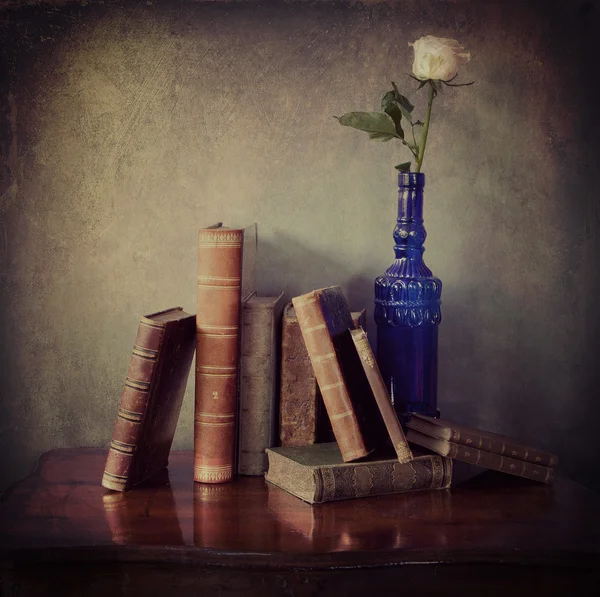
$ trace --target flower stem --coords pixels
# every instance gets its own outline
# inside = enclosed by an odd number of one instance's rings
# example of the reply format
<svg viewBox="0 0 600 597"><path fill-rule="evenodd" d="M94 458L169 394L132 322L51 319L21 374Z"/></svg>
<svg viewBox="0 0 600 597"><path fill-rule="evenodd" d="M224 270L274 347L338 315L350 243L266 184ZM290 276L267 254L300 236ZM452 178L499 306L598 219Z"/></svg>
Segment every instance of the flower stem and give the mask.
<svg viewBox="0 0 600 597"><path fill-rule="evenodd" d="M431 117L431 112L433 100L435 96L435 89L432 82L429 80L429 89L427 110L419 150L415 166L416 166L416 173L420 172L422 163L423 161L426 144L430 123Z"/></svg>

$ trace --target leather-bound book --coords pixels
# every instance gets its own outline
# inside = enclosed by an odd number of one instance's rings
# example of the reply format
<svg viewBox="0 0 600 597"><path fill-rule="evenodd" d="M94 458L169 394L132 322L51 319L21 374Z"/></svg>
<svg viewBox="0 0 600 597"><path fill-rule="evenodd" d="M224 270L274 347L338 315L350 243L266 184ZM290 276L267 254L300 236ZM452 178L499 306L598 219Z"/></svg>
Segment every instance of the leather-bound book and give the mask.
<svg viewBox="0 0 600 597"><path fill-rule="evenodd" d="M242 336L240 382L240 406L238 456L238 473L245 475L263 475L266 469L266 458L265 449L275 445L277 426L277 403L276 398L277 392L278 350L280 334L280 323L283 304L283 292L275 297L261 297L254 294L242 304Z"/></svg>
<svg viewBox="0 0 600 597"><path fill-rule="evenodd" d="M446 420L433 418L413 413L409 423L409 427L433 437L469 447L474 447L481 450L548 467L556 467L559 459L555 455L521 443L514 439L494 433L457 424Z"/></svg>
<svg viewBox="0 0 600 597"><path fill-rule="evenodd" d="M232 480L235 469L236 427L237 423L241 303L254 289L253 273L242 263L252 264L256 249L256 226L245 228L229 228L218 225L199 230L198 245L197 306L196 321L196 369L194 425L194 481L206 483L222 483Z"/></svg>
<svg viewBox="0 0 600 597"><path fill-rule="evenodd" d="M391 453L393 448L383 415L373 395L350 334L353 323L342 289L337 286L317 290L293 299L299 324L335 437L343 458L347 462L363 458L376 449L380 450L380 456L386 456ZM402 452L403 461L410 458L410 450Z"/></svg>
<svg viewBox="0 0 600 597"><path fill-rule="evenodd" d="M541 482L548 483L553 481L555 468L542 466L478 449L474 447L466 446L430 436L409 427L406 435L409 442L432 451L446 457L485 468Z"/></svg>
<svg viewBox="0 0 600 597"><path fill-rule="evenodd" d="M322 443L300 447L284 447L267 449L268 461L268 469L265 477L267 481L310 503L319 503L354 498L428 489L449 488L452 474L452 460L436 455L424 455L415 457L412 461L402 464L396 459L382 459L348 463L343 461L341 453L336 443Z"/></svg>
<svg viewBox="0 0 600 597"><path fill-rule="evenodd" d="M185 390L194 351L195 316L189 314L177 307L141 318L122 394L102 481L103 486L111 490L125 491L149 478L166 466Z"/></svg>
<svg viewBox="0 0 600 597"><path fill-rule="evenodd" d="M333 432L323 402L298 322L293 304L289 302L284 309L282 323L280 394L279 419L280 423L279 436L281 446L301 446L321 442L334 441ZM354 327L366 328L366 309L351 313Z"/></svg>
<svg viewBox="0 0 600 597"><path fill-rule="evenodd" d="M353 392L370 402L374 401L378 408L388 433L389 439L397 456L399 462L404 463L411 461L413 456L391 401L366 334L362 327L348 332L353 344L348 344L348 348L342 361L344 374L347 382L352 385Z"/></svg>

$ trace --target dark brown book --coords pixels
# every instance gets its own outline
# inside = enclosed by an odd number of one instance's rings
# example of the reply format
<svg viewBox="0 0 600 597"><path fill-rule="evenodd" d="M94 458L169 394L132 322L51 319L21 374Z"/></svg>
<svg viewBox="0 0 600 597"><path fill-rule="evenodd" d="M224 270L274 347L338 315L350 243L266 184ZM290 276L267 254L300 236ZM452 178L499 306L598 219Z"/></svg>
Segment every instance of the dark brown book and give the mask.
<svg viewBox="0 0 600 597"><path fill-rule="evenodd" d="M196 321L196 369L194 423L194 481L206 483L222 483L232 480L235 468L236 431L238 406L241 302L253 291L253 260L256 250L256 225L246 228L228 228L219 224L199 231L198 242L197 308Z"/></svg>
<svg viewBox="0 0 600 597"><path fill-rule="evenodd" d="M111 490L125 491L149 478L166 466L185 390L194 351L195 316L185 313L180 307L141 317L125 382L102 481L103 486Z"/></svg>
<svg viewBox="0 0 600 597"><path fill-rule="evenodd" d="M292 302L285 307L282 319L281 364L280 382L279 437L281 446L301 446L321 442L334 441L334 436L331 427L302 335ZM366 309L351 313L354 327L366 327Z"/></svg>
<svg viewBox="0 0 600 597"><path fill-rule="evenodd" d="M301 447L272 448L267 450L269 465L265 478L269 482L310 503L317 503L418 490L447 488L451 483L452 465L451 460L435 455L426 455L418 456L411 461L403 464L396 459L373 460L349 463L343 461L340 451L336 443L324 443Z"/></svg>
<svg viewBox="0 0 600 597"><path fill-rule="evenodd" d="M546 467L470 447L433 437L409 428L406 435L409 442L432 451L446 457L478 466L537 481L548 483L553 480L555 468Z"/></svg>
<svg viewBox="0 0 600 597"><path fill-rule="evenodd" d="M543 466L556 467L558 463L558 458L552 454L521 443L514 439L494 433L457 424L446 420L433 418L417 414L413 414L408 425L411 428L431 436L451 442L520 460L529 462Z"/></svg>

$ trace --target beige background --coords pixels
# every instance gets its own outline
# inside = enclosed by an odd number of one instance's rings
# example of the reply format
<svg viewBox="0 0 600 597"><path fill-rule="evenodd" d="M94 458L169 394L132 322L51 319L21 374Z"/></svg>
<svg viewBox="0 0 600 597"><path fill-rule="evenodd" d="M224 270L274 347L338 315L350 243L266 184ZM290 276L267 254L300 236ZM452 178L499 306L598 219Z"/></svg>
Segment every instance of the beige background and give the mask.
<svg viewBox="0 0 600 597"><path fill-rule="evenodd" d="M440 328L439 407L445 415L517 437L558 453L565 473L589 484L597 467L598 383L598 170L596 106L598 11L593 2L538 2L405 0L386 3L291 2L282 4L153 2L15 4L2 9L3 83L0 98L3 175L0 206L1 412L2 488L28 472L40 453L54 447L108 444L139 315L177 305L194 312L197 229L220 219L227 223L259 222L259 290L266 294L285 290L287 297L326 285L343 284L352 308L368 307L372 341L372 280L391 263L396 206L394 165L407 157L400 145L371 143L364 134L340 126L332 117L349 110L374 109L393 78L421 108L425 99L408 76L412 58L408 42L426 34L458 38L474 54L461 79L478 81L470 88L446 90L436 103L426 159L426 262L443 281L443 322ZM177 448L191 448L193 399L190 382L175 442Z"/></svg>

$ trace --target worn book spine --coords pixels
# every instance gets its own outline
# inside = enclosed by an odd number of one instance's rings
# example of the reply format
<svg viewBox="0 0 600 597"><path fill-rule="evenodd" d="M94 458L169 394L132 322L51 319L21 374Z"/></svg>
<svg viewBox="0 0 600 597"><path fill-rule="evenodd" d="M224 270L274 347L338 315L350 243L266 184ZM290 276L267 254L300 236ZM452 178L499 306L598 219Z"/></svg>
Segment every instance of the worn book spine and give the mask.
<svg viewBox="0 0 600 597"><path fill-rule="evenodd" d="M365 375L397 456L400 463L405 463L412 460L413 456L393 406L370 345L366 333L361 327L350 332L351 338L356 350Z"/></svg>
<svg viewBox="0 0 600 597"><path fill-rule="evenodd" d="M243 229L216 228L199 230L198 251L197 302L196 325L196 372L194 426L194 481L206 483L222 483L232 480L234 471L239 351L239 342Z"/></svg>
<svg viewBox="0 0 600 597"><path fill-rule="evenodd" d="M311 467L307 467L292 461L273 451L267 450L269 462L265 480L310 503L320 503L339 500L420 490L443 489L450 486L452 475L452 463L450 459L437 455L420 456L407 463L391 460Z"/></svg>
<svg viewBox="0 0 600 597"><path fill-rule="evenodd" d="M239 442L238 455L238 473L244 475L262 475L266 469L266 458L265 449L274 445L276 436L276 418L277 358L281 311L283 296L283 291L278 297L263 297L253 296L242 305L242 341L241 348Z"/></svg>
<svg viewBox="0 0 600 597"><path fill-rule="evenodd" d="M413 429L409 428L407 432L407 439L411 442L453 459L480 466L484 468L501 472L545 483L551 482L554 477L554 468L542 466L478 449L473 447L457 444L429 436Z"/></svg>
<svg viewBox="0 0 600 597"><path fill-rule="evenodd" d="M124 491L130 487L133 460L142 434L142 427L149 403L150 396L155 377L166 324L142 317L139 323L137 334L126 377L102 481L104 487L117 491Z"/></svg>
<svg viewBox="0 0 600 597"><path fill-rule="evenodd" d="M302 334L334 433L343 458L347 462L363 458L371 452L371 448L367 446L340 367L322 308L319 291L314 291L292 299Z"/></svg>
<svg viewBox="0 0 600 597"><path fill-rule="evenodd" d="M282 320L281 343L280 400L279 409L279 440L281 446L305 446L320 442L328 442L334 440L330 422L327 416L323 402L294 308L292 303L288 303L283 312ZM366 327L366 309L350 313L355 327Z"/></svg>
<svg viewBox="0 0 600 597"><path fill-rule="evenodd" d="M446 421L437 420L433 421L421 415L412 415L409 426L424 433L455 443L520 460L548 467L556 467L559 459L553 454L521 444L516 441L504 436L486 431L459 426Z"/></svg>

